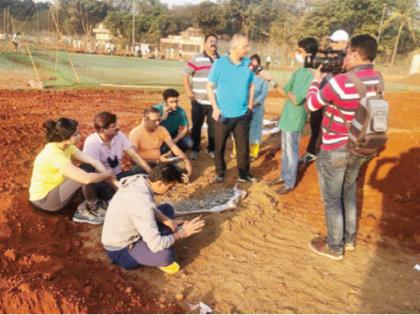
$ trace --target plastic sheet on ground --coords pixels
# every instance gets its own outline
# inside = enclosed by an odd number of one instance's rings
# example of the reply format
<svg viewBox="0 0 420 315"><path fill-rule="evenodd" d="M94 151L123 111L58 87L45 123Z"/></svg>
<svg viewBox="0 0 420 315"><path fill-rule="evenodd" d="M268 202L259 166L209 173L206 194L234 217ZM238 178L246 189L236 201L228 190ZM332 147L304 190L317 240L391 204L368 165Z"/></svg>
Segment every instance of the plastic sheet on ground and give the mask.
<svg viewBox="0 0 420 315"><path fill-rule="evenodd" d="M263 125L265 126L269 126L274 125L278 122L274 120L263 119Z"/></svg>
<svg viewBox="0 0 420 315"><path fill-rule="evenodd" d="M273 127L275 128L268 129L264 129L262 132L263 135L267 135L276 134L280 132L280 129L277 127Z"/></svg>
<svg viewBox="0 0 420 315"><path fill-rule="evenodd" d="M179 211L175 210L175 214L176 216L180 216L192 214L209 213L216 213L223 212L223 211L235 209L240 201L241 200L246 196L246 191L242 190L240 190L236 185L233 189L234 191L233 195L228 201L223 204L215 206L209 209L199 209L188 211Z"/></svg>
<svg viewBox="0 0 420 315"><path fill-rule="evenodd" d="M212 309L209 306L202 302L197 303L199 304L192 304L188 303L188 305L190 309L190 311L195 311L199 309L201 315L202 314L208 314L212 313Z"/></svg>

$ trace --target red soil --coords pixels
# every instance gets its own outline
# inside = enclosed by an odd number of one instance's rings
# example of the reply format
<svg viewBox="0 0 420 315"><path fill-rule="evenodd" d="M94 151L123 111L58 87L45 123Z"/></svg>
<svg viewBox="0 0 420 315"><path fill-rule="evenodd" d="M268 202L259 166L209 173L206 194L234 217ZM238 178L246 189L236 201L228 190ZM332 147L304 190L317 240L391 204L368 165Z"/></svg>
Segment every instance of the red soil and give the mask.
<svg viewBox="0 0 420 315"><path fill-rule="evenodd" d="M126 277L118 268L104 264L97 259L87 259L80 233L89 227L72 223L70 219L74 209L55 215L49 215L33 211L27 201L27 191L33 160L45 140L41 130L42 122L47 118L57 118L61 116L69 116L82 122L81 126L83 135L90 131L89 125L93 113L100 110L116 108L128 102L130 92L89 92L1 92L0 97L1 110L0 114L1 122L0 131L3 135L0 141L1 162L0 213L0 253L4 253L0 261L0 313L143 313L180 312L181 308L163 299L157 299L150 295L147 281L135 289L127 284ZM134 111L141 108L140 104L133 104L124 108ZM137 120L133 115L130 124Z"/></svg>
<svg viewBox="0 0 420 315"><path fill-rule="evenodd" d="M244 312L359 312L420 311L420 306L413 297L418 288L396 291L394 298L388 300L384 297L391 289L387 281L371 276L379 274L375 268L391 268L384 270L392 277L393 268L398 268L403 261L398 255L403 252L410 257L420 250L420 183L417 177L420 169L420 139L418 101L420 94L390 93L386 95L391 104L390 139L385 151L369 163L359 180L365 187L358 189L358 202L362 209L359 224L359 242L363 249L356 258L369 263L369 244L387 251L385 255L378 252L372 272L362 275L349 264L333 269L336 274L350 273L353 277L366 276L365 286L356 290L368 292L357 303L366 308L342 304L343 293L356 288L344 281L326 290L312 289L311 285L318 284L320 278L330 276L330 266L314 260L319 269L311 269L300 259L308 254L299 243L306 244L308 233L325 227L315 168L311 166L306 170L301 170L302 178L296 190L282 199L265 186L256 186L245 204L232 220L233 212L208 218L208 233L185 243L189 251L197 251L197 263L181 255L180 263L189 264L188 277L198 292L193 292L194 298L200 298L212 287L215 292L214 296L207 296L219 312L239 311ZM160 101L160 94L131 91L92 91L0 92L0 157L0 256L0 313L175 313L183 311L170 296L174 287L186 293L192 290L181 286L188 281L182 278L161 279L155 272L134 275L109 264L96 240L92 249L85 247L98 232L94 227L71 223L74 204L61 213L50 215L33 210L28 203L28 186L34 158L44 144L43 120L65 116L80 121L83 138L92 131L91 122L94 113L105 110L116 111L122 131L128 132L139 120L142 107ZM277 238L275 246L264 249L264 255L256 254L245 246L242 251L231 246L242 243L241 231L257 228L267 231L281 226L283 238ZM271 179L278 175L280 154L273 149L279 144L274 136L263 146L262 157L253 164L254 173L263 179ZM270 258L283 251L289 253L281 267L266 273L258 271L258 281L252 278L252 270L260 259ZM202 158L195 165L195 189L204 191L209 184L212 173L205 170L213 165L211 160ZM232 249L226 259L251 256L249 263L229 264L220 254L224 245ZM402 287L412 279L411 270L399 269L401 277L392 281L395 288ZM275 272L283 272L279 277L298 277L283 287L273 286ZM286 301L280 306L275 302L280 292L295 308L286 307ZM325 291L325 304L309 298ZM278 108L267 106L267 116L278 115ZM250 245L262 235L248 233ZM170 284L159 297L157 285ZM218 292L216 282L222 284L234 283ZM227 184L232 184L234 180L229 170ZM265 261L260 268L280 261ZM299 288L300 279L307 281L308 285ZM308 140L303 137L302 151ZM301 228L298 232L293 227L294 223ZM254 291L254 286L264 287Z"/></svg>

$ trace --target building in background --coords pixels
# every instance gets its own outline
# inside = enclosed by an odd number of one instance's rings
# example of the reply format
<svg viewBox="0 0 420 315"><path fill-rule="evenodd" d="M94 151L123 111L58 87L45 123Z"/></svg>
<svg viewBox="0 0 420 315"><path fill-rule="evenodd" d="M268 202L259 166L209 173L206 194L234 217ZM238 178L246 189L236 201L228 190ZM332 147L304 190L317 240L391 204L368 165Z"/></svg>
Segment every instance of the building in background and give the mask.
<svg viewBox="0 0 420 315"><path fill-rule="evenodd" d="M105 47L105 44L111 41L112 41L113 37L111 31L105 28L103 24L101 23L99 24L98 24L96 28L93 29L93 33L95 34L95 38L97 43L99 47Z"/></svg>
<svg viewBox="0 0 420 315"><path fill-rule="evenodd" d="M178 35L171 35L166 38L162 38L160 41L160 47L161 57L164 57L165 59L182 60L188 60L194 55L202 51L204 47L203 46L204 36L201 30L196 28L190 27L185 30Z"/></svg>

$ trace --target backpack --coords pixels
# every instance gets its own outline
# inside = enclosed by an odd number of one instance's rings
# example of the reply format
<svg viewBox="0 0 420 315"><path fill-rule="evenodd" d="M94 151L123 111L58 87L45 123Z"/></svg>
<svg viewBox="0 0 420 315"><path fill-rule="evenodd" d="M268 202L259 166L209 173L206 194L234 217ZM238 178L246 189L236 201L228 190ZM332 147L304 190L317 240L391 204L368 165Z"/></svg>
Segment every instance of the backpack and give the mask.
<svg viewBox="0 0 420 315"><path fill-rule="evenodd" d="M373 156L377 154L380 148L384 146L387 140L388 121L389 111L389 105L387 101L383 99L384 84L382 75L378 72L379 76L379 87L376 96L367 96L367 91L366 87L360 78L353 72L349 72L348 77L354 85L360 97L360 104L356 110L354 117L350 123L345 119L343 114L339 110L341 118L348 124L349 136L348 148L351 153L360 156Z"/></svg>

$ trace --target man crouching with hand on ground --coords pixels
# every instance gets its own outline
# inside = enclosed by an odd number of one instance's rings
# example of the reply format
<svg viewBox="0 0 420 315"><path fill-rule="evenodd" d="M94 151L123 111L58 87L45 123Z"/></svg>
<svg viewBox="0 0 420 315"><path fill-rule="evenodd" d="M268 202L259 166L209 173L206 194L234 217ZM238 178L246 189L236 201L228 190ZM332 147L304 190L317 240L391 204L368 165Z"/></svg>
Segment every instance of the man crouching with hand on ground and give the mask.
<svg viewBox="0 0 420 315"><path fill-rule="evenodd" d="M174 220L174 209L170 204L155 205L154 194L164 194L177 182L182 182L182 173L173 164L159 164L152 171L149 176L143 175L136 175L125 178L120 181L120 187L109 204L102 232L102 242L108 256L112 262L126 269L132 269L141 265L157 267L163 271L170 274L178 272L180 267L175 260L175 252L172 246L177 241L188 237L201 231L204 226L204 222L199 216L190 221Z"/></svg>

